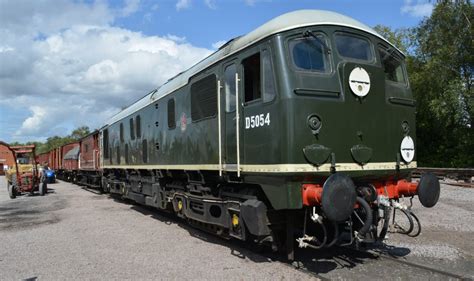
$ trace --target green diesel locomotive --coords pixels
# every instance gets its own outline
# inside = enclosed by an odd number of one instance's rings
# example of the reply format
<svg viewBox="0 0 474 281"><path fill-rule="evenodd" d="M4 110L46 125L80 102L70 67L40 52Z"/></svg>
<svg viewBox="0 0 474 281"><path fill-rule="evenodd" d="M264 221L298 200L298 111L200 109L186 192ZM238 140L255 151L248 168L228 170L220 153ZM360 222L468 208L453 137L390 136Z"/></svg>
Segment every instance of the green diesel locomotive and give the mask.
<svg viewBox="0 0 474 281"><path fill-rule="evenodd" d="M246 35L231 40L210 56L171 79L110 119L100 131L100 163L103 170L102 187L106 192L117 193L136 202L173 212L195 225L222 236L267 243L275 249L286 249L288 257L292 259L293 246L320 248L340 244L380 241L386 234L390 210L401 210L413 221L414 215L397 201L400 197L417 195L424 206L433 207L439 198L439 182L432 174L423 175L419 183L412 183L409 178L411 170L416 168L415 149L415 106L406 71L403 53L372 29L351 18L333 12L312 10L301 10L279 16Z"/></svg>

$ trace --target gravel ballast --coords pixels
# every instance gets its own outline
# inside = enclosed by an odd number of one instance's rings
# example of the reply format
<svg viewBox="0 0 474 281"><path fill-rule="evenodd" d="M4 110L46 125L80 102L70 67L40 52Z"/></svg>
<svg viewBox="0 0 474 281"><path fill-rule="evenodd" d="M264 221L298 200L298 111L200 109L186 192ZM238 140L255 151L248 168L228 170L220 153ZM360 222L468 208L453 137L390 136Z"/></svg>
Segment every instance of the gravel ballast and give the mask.
<svg viewBox="0 0 474 281"><path fill-rule="evenodd" d="M107 195L101 195L64 182L49 185L49 192L45 197L25 195L13 200L8 198L4 176L0 178L0 280L16 280L34 278L41 280L90 279L167 280L171 279L198 280L284 280L310 280L316 277L270 258L268 254L258 252L233 241L228 241L193 228L181 220L149 208L131 204ZM401 259L458 274L468 278L474 278L474 189L451 186L442 184L440 200L433 208L423 208L416 197L413 201L413 209L422 223L422 234L415 238L391 232L385 244ZM391 261L376 259L360 255L352 255L342 249L336 250L297 250L295 264L322 277L344 280L388 279L445 280L442 276Z"/></svg>
<svg viewBox="0 0 474 281"><path fill-rule="evenodd" d="M17 280L36 277L40 280L63 279L130 279L139 280L148 279L213 280L238 279L280 280L284 279L309 280L310 276L283 264L265 258L246 249L234 248L227 241L202 232L161 214L142 207L124 203L108 196L96 194L64 182L49 185L50 191L46 196L23 196L13 200L9 200L4 177L0 177L0 280Z"/></svg>

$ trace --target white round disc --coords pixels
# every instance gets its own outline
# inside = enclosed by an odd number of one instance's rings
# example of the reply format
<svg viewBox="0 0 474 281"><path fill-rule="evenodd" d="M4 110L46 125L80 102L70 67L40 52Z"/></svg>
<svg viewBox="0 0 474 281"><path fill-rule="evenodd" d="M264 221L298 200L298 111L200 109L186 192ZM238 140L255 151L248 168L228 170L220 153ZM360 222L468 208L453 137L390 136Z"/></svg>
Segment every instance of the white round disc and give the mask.
<svg viewBox="0 0 474 281"><path fill-rule="evenodd" d="M404 161L407 163L411 162L414 158L415 152L415 148L413 139L409 136L405 136L402 141L401 143L400 150L401 155Z"/></svg>
<svg viewBox="0 0 474 281"><path fill-rule="evenodd" d="M349 85L351 89L354 94L360 97L363 97L367 95L370 89L370 79L369 75L366 70L360 67L355 67L351 72L349 76Z"/></svg>

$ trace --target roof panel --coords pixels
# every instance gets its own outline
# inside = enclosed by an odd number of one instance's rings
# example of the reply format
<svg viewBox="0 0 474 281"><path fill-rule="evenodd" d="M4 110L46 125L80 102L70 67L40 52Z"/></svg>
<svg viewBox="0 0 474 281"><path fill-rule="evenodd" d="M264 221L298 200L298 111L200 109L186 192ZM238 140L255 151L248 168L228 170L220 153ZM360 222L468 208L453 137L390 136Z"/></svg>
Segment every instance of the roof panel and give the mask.
<svg viewBox="0 0 474 281"><path fill-rule="evenodd" d="M328 25L335 25L348 27L361 30L378 37L386 42L395 48L392 44L374 30L356 20L341 14L329 11L317 10L299 10L292 12L286 13L271 20L245 35L232 40L225 46L180 74L174 77L158 88L156 93L150 93L127 108L117 114L108 120L107 124L110 125L124 118L149 104L186 85L191 77L213 64L232 54L253 44L267 37L284 31L307 26ZM397 49L401 54L401 51Z"/></svg>

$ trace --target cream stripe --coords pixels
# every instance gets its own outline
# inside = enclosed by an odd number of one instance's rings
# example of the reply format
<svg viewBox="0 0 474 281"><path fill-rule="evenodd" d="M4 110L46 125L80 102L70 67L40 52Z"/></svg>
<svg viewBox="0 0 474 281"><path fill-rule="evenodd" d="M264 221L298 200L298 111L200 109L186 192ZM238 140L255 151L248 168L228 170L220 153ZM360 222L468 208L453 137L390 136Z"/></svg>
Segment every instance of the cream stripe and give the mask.
<svg viewBox="0 0 474 281"><path fill-rule="evenodd" d="M326 172L330 171L331 165L327 164L317 167L307 164L278 164L256 165L248 165L242 164L240 167L242 172L254 172L277 173L288 173L321 172ZM104 165L104 169L153 169L180 170L219 170L219 164L203 164L201 165ZM353 163L342 163L336 164L336 171L359 171L382 170L393 170L397 167L395 162L381 162L377 163L369 163L363 166ZM400 169L412 169L417 167L417 162L413 162L409 164L401 164ZM227 165L223 165L224 171L237 171L236 164Z"/></svg>

